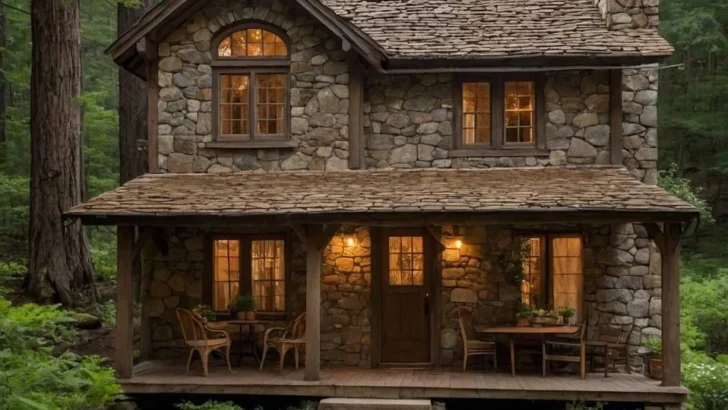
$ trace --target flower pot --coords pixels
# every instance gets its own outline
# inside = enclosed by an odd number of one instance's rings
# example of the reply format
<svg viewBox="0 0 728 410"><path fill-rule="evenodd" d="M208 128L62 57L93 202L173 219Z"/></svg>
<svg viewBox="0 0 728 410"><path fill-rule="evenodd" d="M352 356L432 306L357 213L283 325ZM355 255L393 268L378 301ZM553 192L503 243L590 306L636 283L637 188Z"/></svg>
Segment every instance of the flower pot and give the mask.
<svg viewBox="0 0 728 410"><path fill-rule="evenodd" d="M531 325L529 318L525 318L519 317L516 320L516 326L519 327L526 327Z"/></svg>
<svg viewBox="0 0 728 410"><path fill-rule="evenodd" d="M662 379L663 371L662 355L653 354L649 354L649 377L653 379L660 380Z"/></svg>
<svg viewBox="0 0 728 410"><path fill-rule="evenodd" d="M245 312L240 311L236 312L236 318L239 320L246 320L246 312Z"/></svg>
<svg viewBox="0 0 728 410"><path fill-rule="evenodd" d="M548 319L544 317L535 317L531 319L531 322L532 326L536 327L540 327L548 323Z"/></svg>
<svg viewBox="0 0 728 410"><path fill-rule="evenodd" d="M256 312L254 311L249 311L245 312L245 320L249 321L253 321L256 320Z"/></svg>
<svg viewBox="0 0 728 410"><path fill-rule="evenodd" d="M222 322L207 322L207 327L214 330L223 330L228 326L228 322L224 321L220 321Z"/></svg>

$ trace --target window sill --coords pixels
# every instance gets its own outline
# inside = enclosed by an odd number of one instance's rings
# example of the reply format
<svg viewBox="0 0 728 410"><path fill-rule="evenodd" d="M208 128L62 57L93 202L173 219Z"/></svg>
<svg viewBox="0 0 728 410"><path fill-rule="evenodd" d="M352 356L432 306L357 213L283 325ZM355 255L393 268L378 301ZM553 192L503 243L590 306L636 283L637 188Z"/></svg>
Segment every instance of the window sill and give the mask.
<svg viewBox="0 0 728 410"><path fill-rule="evenodd" d="M475 157L547 157L551 154L549 150L531 148L511 149L496 149L474 148L461 148L448 151L448 157L452 158Z"/></svg>
<svg viewBox="0 0 728 410"><path fill-rule="evenodd" d="M298 143L293 141L240 141L238 142L229 141L225 142L211 142L205 143L205 148L218 149L279 149L294 148L298 147Z"/></svg>

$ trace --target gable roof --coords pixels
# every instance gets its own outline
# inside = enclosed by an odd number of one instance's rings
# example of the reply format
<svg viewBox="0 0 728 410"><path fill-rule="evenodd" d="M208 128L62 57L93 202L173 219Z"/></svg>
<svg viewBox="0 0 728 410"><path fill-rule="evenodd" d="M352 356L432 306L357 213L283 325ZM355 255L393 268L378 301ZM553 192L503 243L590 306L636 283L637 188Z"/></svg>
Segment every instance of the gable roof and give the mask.
<svg viewBox="0 0 728 410"><path fill-rule="evenodd" d="M398 62L416 60L440 61L439 66L468 65L489 65L529 61L531 65L545 65L585 58L593 65L650 63L672 54L673 48L654 28L609 30L593 0L292 0L291 3L305 10L342 40L345 49L352 47L378 70L397 67ZM139 67L143 61L143 39L148 35L158 41L177 24L209 4L206 0L164 0L143 16L136 25L119 37L108 50L116 62L144 77Z"/></svg>
<svg viewBox="0 0 728 410"><path fill-rule="evenodd" d="M257 224L314 221L351 223L372 220L404 221L408 217L433 222L446 219L502 223L509 219L524 222L537 219L547 222L588 221L595 217L605 220L627 222L672 221L688 221L698 216L695 208L658 187L639 182L625 168L609 166L573 166L537 168L373 170L326 172L308 171L276 172L244 172L217 174L147 174L72 208L65 213L65 217L76 217L89 224L162 224L172 219L182 224L194 224L205 218L228 223L234 220L242 223Z"/></svg>

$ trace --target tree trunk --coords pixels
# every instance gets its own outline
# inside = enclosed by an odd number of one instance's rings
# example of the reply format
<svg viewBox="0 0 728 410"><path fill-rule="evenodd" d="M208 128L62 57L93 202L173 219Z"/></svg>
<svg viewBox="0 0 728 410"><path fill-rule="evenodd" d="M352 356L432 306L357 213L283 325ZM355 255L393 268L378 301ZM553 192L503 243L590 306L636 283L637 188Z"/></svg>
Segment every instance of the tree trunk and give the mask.
<svg viewBox="0 0 728 410"><path fill-rule="evenodd" d="M119 153L120 157L119 182L122 184L140 175L144 174L147 170L147 153L138 149L138 140L147 140L147 94L146 83L125 69L120 66L119 71ZM126 8L122 2L118 3L117 22L117 30L119 35L130 29L143 14L152 4L152 0L142 0L140 8Z"/></svg>
<svg viewBox="0 0 728 410"><path fill-rule="evenodd" d="M80 28L80 5L78 0L33 0L31 5L32 53L31 94L31 187L28 288L32 295L43 302L52 298L68 306L74 305L74 295L89 285L93 291L93 272L85 234L79 221L63 221L62 212L80 201L81 189L80 138L81 41Z"/></svg>

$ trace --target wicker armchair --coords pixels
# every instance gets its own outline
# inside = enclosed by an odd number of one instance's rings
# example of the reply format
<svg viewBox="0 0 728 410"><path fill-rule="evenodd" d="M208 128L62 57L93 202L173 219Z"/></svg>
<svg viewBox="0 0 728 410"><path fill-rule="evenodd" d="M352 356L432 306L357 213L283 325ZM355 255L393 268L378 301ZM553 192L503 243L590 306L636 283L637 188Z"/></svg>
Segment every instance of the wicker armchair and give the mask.
<svg viewBox="0 0 728 410"><path fill-rule="evenodd" d="M189 310L178 308L176 314L180 324L186 345L190 348L187 362L186 371L189 372L190 366L194 352L198 352L201 358L203 371L203 376L208 376L208 366L209 356L212 351L217 350L221 351L225 357L229 371L232 372L230 362L230 355L231 339L228 333L222 330L210 329L192 313Z"/></svg>
<svg viewBox="0 0 728 410"><path fill-rule="evenodd" d="M497 363L496 346L495 342L483 341L478 340L473 337L472 332L473 327L470 318L471 313L469 309L463 306L457 307L459 325L464 347L463 360L463 371L466 371L468 356L492 356L494 365L494 370L497 371Z"/></svg>
<svg viewBox="0 0 728 410"><path fill-rule="evenodd" d="M261 359L260 370L262 370L268 350L274 348L279 352L280 358L280 372L283 372L284 361L286 354L290 349L294 349L295 356L295 367L298 371L299 363L299 346L305 346L305 313L302 313L290 324L286 327L272 327L265 330L264 337L263 355Z"/></svg>

